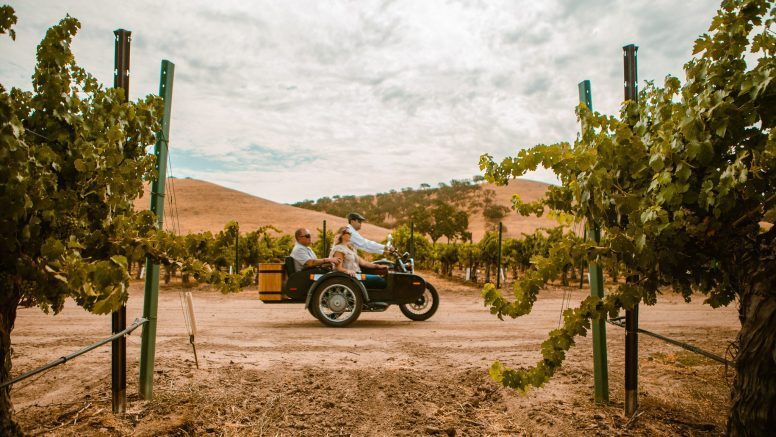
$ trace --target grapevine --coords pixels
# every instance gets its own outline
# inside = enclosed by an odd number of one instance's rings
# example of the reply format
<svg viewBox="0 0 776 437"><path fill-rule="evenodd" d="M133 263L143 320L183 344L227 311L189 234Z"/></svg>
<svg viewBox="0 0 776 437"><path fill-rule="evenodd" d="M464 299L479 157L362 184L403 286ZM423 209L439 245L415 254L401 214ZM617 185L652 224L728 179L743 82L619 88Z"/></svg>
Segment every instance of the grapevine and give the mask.
<svg viewBox="0 0 776 437"><path fill-rule="evenodd" d="M535 367L512 369L495 362L490 374L506 386L522 390L544 384L559 367L575 336L584 335L591 321L641 303L654 304L662 288L671 288L689 300L694 292L705 294L705 302L715 308L738 300L742 325L728 432L732 434L764 434L775 426L776 380L763 368L774 343L774 279L776 275L776 228L760 225L776 216L776 144L774 103L776 99L776 38L772 30L776 11L772 1L724 1L705 34L695 40L694 57L685 64L686 82L669 75L660 87L651 82L639 93L640 104L625 101L618 117L592 113L583 104L576 111L584 129L573 145L566 142L532 147L496 163L490 155L482 155L480 165L488 180L503 184L540 166L553 170L563 183L537 202L524 203L517 199L514 206L521 213L539 213L546 207L599 225L605 237L599 245L571 241L569 237L553 244L548 257L538 259L528 276L515 284L513 303L488 286L482 291L494 314L514 317L529 313L538 292L571 252L583 253L585 259L639 280L615 285L603 301L587 297L577 309L566 311L562 328L552 332L542 346L542 359Z"/></svg>

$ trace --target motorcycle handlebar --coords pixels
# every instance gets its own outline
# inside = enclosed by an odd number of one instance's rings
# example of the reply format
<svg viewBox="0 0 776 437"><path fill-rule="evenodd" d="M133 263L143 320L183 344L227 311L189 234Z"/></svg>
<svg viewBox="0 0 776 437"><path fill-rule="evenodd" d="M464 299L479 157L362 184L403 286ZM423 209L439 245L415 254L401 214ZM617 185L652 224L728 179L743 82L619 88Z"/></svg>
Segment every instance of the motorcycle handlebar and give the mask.
<svg viewBox="0 0 776 437"><path fill-rule="evenodd" d="M408 272L407 264L405 261L405 257L408 256L408 253L402 254L399 251L396 247L391 246L389 249L390 254L396 258L396 264L399 268L400 271L404 272Z"/></svg>

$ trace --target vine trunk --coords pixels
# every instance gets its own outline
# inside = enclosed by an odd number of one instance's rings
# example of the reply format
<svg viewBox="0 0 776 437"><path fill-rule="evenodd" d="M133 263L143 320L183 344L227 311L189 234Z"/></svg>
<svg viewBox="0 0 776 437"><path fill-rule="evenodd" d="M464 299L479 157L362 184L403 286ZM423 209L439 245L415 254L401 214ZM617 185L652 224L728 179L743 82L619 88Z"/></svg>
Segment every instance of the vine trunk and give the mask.
<svg viewBox="0 0 776 437"><path fill-rule="evenodd" d="M0 382L11 380L12 358L11 332L14 326L16 316L17 308L19 304L21 295L19 291L18 286L13 284L11 293L2 296L2 301L0 301L0 361L2 364L0 367ZM21 430L17 424L13 421L13 407L10 394L11 386L0 389L0 435L7 436L12 436L21 435Z"/></svg>
<svg viewBox="0 0 776 437"><path fill-rule="evenodd" d="M753 274L744 279L740 299L739 318L742 324L737 339L739 349L736 359L736 376L731 393L731 409L728 421L728 434L732 436L754 436L769 435L776 430L776 239L771 239L763 248L753 270Z"/></svg>

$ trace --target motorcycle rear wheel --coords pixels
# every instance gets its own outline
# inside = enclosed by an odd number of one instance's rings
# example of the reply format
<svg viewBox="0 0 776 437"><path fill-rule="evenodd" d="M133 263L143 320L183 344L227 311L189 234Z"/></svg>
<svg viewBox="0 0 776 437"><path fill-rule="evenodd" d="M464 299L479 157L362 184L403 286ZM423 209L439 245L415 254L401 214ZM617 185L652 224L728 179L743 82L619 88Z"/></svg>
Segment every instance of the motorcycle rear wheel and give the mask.
<svg viewBox="0 0 776 437"><path fill-rule="evenodd" d="M332 278L319 286L313 294L310 306L311 313L323 324L332 327L344 327L354 322L359 316L362 310L363 302L363 298L361 292L353 281L341 278Z"/></svg>
<svg viewBox="0 0 776 437"><path fill-rule="evenodd" d="M414 321L425 321L434 315L438 308L439 302L439 296L434 286L427 282L425 292L416 301L406 304L400 304L399 306L402 313L408 318Z"/></svg>

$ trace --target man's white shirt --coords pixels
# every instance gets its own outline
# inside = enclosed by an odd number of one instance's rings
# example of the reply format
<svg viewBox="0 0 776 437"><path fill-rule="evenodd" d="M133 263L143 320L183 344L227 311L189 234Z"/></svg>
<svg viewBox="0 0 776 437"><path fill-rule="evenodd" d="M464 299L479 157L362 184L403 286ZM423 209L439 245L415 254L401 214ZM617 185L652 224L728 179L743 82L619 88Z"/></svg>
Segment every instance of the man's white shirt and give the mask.
<svg viewBox="0 0 776 437"><path fill-rule="evenodd" d="M357 248L364 251L369 253L380 254L384 253L385 249L384 245L367 239L359 234L353 227L350 223L347 227L351 233L351 243Z"/></svg>
<svg viewBox="0 0 776 437"><path fill-rule="evenodd" d="M297 242L293 248L290 255L294 260L296 271L301 271L303 268L306 261L311 260L317 259L316 255L311 248L303 245Z"/></svg>

